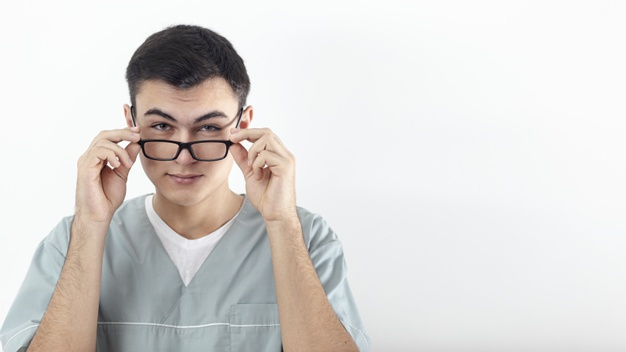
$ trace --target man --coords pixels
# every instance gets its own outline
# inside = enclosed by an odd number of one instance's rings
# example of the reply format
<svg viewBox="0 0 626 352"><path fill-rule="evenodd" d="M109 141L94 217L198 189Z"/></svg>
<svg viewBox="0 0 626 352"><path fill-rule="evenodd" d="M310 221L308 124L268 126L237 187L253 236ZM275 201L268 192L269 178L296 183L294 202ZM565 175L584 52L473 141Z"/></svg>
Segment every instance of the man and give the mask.
<svg viewBox="0 0 626 352"><path fill-rule="evenodd" d="M341 245L330 227L318 216L295 205L295 159L271 130L250 128L254 108L245 104L250 85L243 61L225 38L203 27L179 25L152 34L133 54L126 71L132 106L124 105L127 128L100 132L78 162L75 215L63 219L38 247L27 275L0 332L5 351L273 351L368 351L369 342L348 285ZM155 193L125 201L127 175L139 154L145 172L155 187ZM234 160L246 180L246 195L232 193L227 180ZM253 143L248 151L240 144L243 140Z"/></svg>

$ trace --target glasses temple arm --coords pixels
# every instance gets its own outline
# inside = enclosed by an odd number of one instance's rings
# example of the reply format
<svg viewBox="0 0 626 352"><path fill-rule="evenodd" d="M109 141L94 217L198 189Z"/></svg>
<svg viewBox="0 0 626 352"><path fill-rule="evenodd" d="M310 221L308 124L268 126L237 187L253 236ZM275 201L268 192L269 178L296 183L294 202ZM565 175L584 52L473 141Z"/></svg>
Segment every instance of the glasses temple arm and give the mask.
<svg viewBox="0 0 626 352"><path fill-rule="evenodd" d="M243 106L240 110L239 115L237 121L236 128L240 128L239 127L242 117L244 109Z"/></svg>
<svg viewBox="0 0 626 352"><path fill-rule="evenodd" d="M135 112L136 114L134 106L130 106L131 119L133 124L133 127L136 127L137 126L135 120Z"/></svg>

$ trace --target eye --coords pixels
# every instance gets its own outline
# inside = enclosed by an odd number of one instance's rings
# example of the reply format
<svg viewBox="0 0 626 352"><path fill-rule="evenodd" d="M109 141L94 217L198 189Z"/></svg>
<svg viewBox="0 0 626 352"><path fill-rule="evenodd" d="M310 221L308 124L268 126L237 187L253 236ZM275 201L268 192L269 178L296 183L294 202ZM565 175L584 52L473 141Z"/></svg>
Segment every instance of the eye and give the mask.
<svg viewBox="0 0 626 352"><path fill-rule="evenodd" d="M152 125L151 124L151 128L155 129L159 131L165 131L170 129L171 128L168 124L164 123L156 123Z"/></svg>
<svg viewBox="0 0 626 352"><path fill-rule="evenodd" d="M217 126L211 125L204 125L199 129L200 131L209 132L217 132L222 130L222 128Z"/></svg>

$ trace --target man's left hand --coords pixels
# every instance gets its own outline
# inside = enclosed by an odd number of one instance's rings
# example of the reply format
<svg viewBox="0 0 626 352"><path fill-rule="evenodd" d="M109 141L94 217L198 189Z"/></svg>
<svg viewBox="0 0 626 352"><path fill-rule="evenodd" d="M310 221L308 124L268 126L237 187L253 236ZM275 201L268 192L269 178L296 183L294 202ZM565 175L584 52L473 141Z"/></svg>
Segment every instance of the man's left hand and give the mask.
<svg viewBox="0 0 626 352"><path fill-rule="evenodd" d="M295 183L295 158L272 131L266 128L232 129L230 140L234 143L230 149L237 164L242 171L246 182L246 190L249 201L261 214L266 222L273 221L285 221L292 220L296 216ZM239 143L245 140L251 142L252 146L247 150Z"/></svg>

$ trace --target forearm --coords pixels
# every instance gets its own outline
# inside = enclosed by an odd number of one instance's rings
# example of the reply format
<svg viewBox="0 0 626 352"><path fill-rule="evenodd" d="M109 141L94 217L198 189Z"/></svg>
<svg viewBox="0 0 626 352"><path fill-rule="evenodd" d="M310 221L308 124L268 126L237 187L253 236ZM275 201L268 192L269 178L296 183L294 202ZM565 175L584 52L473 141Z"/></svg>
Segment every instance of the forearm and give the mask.
<svg viewBox="0 0 626 352"><path fill-rule="evenodd" d="M332 308L313 265L303 239L301 225L297 217L288 222L278 222L266 223L271 248L282 337L285 351L358 351L354 342L337 317Z"/></svg>
<svg viewBox="0 0 626 352"><path fill-rule="evenodd" d="M94 351L95 347L103 255L106 228L102 225L94 227L75 219L72 225L70 242L64 266L50 302L34 337L27 351Z"/></svg>

